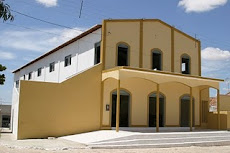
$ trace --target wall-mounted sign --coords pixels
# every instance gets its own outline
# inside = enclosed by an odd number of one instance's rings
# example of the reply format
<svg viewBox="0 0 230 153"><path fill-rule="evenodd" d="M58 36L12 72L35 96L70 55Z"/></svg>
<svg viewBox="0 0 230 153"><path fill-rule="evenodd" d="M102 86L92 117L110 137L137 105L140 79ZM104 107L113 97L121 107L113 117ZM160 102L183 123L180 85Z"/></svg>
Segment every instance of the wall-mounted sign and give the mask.
<svg viewBox="0 0 230 153"><path fill-rule="evenodd" d="M109 111L109 107L110 108L108 103L107 105L106 103L106 111Z"/></svg>

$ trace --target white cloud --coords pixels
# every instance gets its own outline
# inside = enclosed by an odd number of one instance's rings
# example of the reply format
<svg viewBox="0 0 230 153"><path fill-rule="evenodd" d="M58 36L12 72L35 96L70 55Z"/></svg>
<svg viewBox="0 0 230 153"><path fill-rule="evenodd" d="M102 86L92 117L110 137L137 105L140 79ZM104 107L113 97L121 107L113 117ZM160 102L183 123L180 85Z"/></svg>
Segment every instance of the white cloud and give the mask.
<svg viewBox="0 0 230 153"><path fill-rule="evenodd" d="M208 47L204 49L203 49L201 53L201 57L206 60L218 61L219 60L230 60L230 51L227 51L219 49L219 48Z"/></svg>
<svg viewBox="0 0 230 153"><path fill-rule="evenodd" d="M202 63L202 75L205 76L215 78L220 78L224 79L225 78L230 77L230 72L226 71L226 68L230 67L230 52L228 51L222 50L218 48L211 47L207 47L201 51Z"/></svg>
<svg viewBox="0 0 230 153"><path fill-rule="evenodd" d="M47 7L52 7L57 6L57 0L36 0L37 2Z"/></svg>
<svg viewBox="0 0 230 153"><path fill-rule="evenodd" d="M18 51L20 50L23 51L42 52L44 52L43 53L48 51L69 40L74 37L75 37L81 33L83 29L77 28L73 29L38 29L45 32L48 32L46 33L30 30L24 30L5 31L1 33L1 36L5 38L4 41L0 41L0 46L5 48L9 50L10 49L15 49ZM53 33L51 34L47 34L49 33Z"/></svg>
<svg viewBox="0 0 230 153"><path fill-rule="evenodd" d="M186 13L193 12L206 12L214 9L224 5L229 1L227 0L180 0L178 4L178 6L184 8Z"/></svg>
<svg viewBox="0 0 230 153"><path fill-rule="evenodd" d="M16 57L13 53L0 51L0 59L5 60L11 60L16 58Z"/></svg>

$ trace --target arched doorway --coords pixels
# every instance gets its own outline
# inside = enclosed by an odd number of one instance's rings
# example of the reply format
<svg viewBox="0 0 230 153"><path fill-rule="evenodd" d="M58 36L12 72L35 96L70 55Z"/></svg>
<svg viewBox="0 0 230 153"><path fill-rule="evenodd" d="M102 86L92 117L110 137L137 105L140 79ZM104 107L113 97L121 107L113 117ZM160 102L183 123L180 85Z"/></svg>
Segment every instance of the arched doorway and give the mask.
<svg viewBox="0 0 230 153"><path fill-rule="evenodd" d="M185 95L181 97L180 102L180 126L183 127L189 127L190 125L190 95ZM194 120L195 122L194 117L194 97L193 100L193 127L194 125Z"/></svg>
<svg viewBox="0 0 230 153"><path fill-rule="evenodd" d="M149 95L149 127L156 127L156 97L157 97L156 93L153 93ZM164 127L165 123L165 96L161 93L160 92L159 101L160 102L159 109L159 125L160 127Z"/></svg>
<svg viewBox="0 0 230 153"><path fill-rule="evenodd" d="M124 90L121 90L120 93L120 113L119 126L122 127L129 127L129 121L130 115L129 117L130 107L130 94ZM116 126L116 112L117 96L117 91L116 91L112 93L112 109L111 122L111 126L114 127Z"/></svg>

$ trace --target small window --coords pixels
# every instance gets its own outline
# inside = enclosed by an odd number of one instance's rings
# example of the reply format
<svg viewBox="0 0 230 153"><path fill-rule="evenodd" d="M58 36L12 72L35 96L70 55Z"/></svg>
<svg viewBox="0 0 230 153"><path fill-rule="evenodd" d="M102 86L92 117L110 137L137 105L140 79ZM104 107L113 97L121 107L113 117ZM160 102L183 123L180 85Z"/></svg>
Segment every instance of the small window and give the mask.
<svg viewBox="0 0 230 153"><path fill-rule="evenodd" d="M65 67L71 65L71 55L69 55L65 57Z"/></svg>
<svg viewBox="0 0 230 153"><path fill-rule="evenodd" d="M23 75L23 79L26 80L26 75Z"/></svg>
<svg viewBox="0 0 230 153"><path fill-rule="evenodd" d="M187 55L183 55L181 61L181 68L182 74L190 74L190 57Z"/></svg>
<svg viewBox="0 0 230 153"><path fill-rule="evenodd" d="M120 46L119 44L117 49L118 51L117 55L118 53L117 57L118 55L117 60L117 66L128 66L129 64L129 58L128 60L129 54L129 48L128 46L124 44L120 44Z"/></svg>
<svg viewBox="0 0 230 153"><path fill-rule="evenodd" d="M50 63L49 70L49 72L51 72L55 71L55 62L51 62L53 63Z"/></svg>
<svg viewBox="0 0 230 153"><path fill-rule="evenodd" d="M161 51L157 50L153 50L152 53L152 69L155 70L162 70L162 55Z"/></svg>
<svg viewBox="0 0 230 153"><path fill-rule="evenodd" d="M95 62L93 63L97 64L100 63L100 42L99 42L95 44Z"/></svg>
<svg viewBox="0 0 230 153"><path fill-rule="evenodd" d="M42 68L39 68L37 71L37 75L38 77L41 76L42 72Z"/></svg>
<svg viewBox="0 0 230 153"><path fill-rule="evenodd" d="M28 80L31 80L32 78L32 72L30 72L28 78Z"/></svg>
<svg viewBox="0 0 230 153"><path fill-rule="evenodd" d="M18 79L15 83L15 87L18 88L19 88L19 81Z"/></svg>
<svg viewBox="0 0 230 153"><path fill-rule="evenodd" d="M2 115L2 127L10 127L10 115Z"/></svg>

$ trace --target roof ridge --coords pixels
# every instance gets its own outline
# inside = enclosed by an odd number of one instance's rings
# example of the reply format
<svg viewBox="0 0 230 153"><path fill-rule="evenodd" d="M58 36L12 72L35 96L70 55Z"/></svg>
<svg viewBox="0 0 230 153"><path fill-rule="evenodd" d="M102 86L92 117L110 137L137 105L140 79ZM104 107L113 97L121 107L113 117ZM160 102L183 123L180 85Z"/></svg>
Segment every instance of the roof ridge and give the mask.
<svg viewBox="0 0 230 153"><path fill-rule="evenodd" d="M51 54L57 51L58 51L66 46L67 46L72 43L82 38L95 31L102 27L102 25L98 24L97 24L93 26L84 32L71 39L67 41L55 48L47 52L35 59L26 64L19 68L13 71L12 73L15 73L28 66L38 61Z"/></svg>

